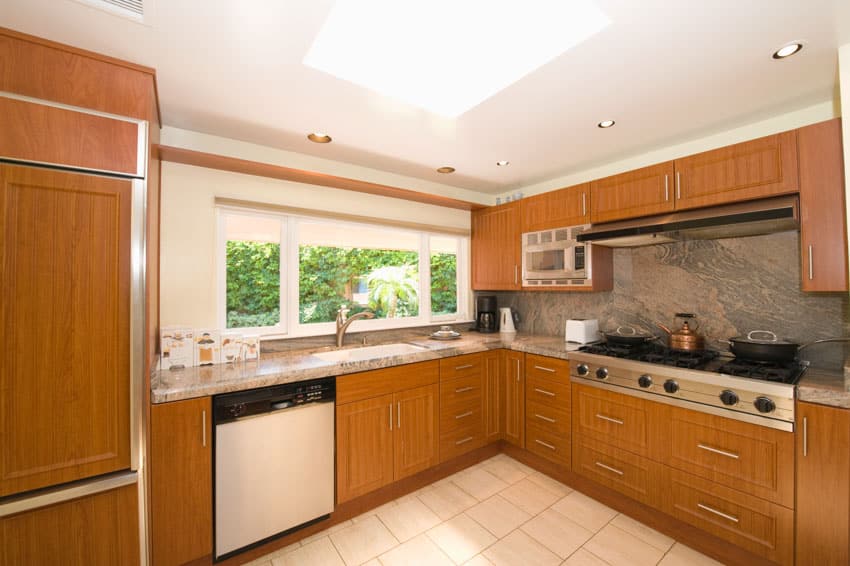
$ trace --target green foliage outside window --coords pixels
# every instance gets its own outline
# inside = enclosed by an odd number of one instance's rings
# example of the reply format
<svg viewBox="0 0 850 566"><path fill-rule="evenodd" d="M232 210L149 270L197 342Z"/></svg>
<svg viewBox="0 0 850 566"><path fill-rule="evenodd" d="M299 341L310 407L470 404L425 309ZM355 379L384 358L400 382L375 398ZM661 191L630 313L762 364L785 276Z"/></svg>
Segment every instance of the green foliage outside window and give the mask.
<svg viewBox="0 0 850 566"><path fill-rule="evenodd" d="M434 315L452 314L457 312L457 258L456 254L440 253L431 254L431 310Z"/></svg>
<svg viewBox="0 0 850 566"><path fill-rule="evenodd" d="M227 328L237 328L271 326L278 324L280 320L280 244L245 241L226 241L226 298Z"/></svg>

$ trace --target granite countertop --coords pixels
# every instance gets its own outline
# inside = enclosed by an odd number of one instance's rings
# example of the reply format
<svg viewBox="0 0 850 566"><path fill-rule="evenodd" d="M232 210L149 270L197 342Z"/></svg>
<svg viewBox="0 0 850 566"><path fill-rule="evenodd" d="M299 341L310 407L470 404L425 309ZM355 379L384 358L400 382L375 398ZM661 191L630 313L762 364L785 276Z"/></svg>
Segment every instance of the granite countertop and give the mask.
<svg viewBox="0 0 850 566"><path fill-rule="evenodd" d="M316 348L283 352L264 353L259 361L158 371L151 376L151 400L155 404L306 380L316 378L361 372L404 364L437 359L501 348L569 360L569 353L577 349L579 345L565 343L563 337L517 334L482 334L467 331L459 340L435 341L422 336L394 341L422 347L422 352L340 363L323 360L311 354L338 349L332 347ZM850 381L842 371L809 368L797 385L798 400L850 409Z"/></svg>

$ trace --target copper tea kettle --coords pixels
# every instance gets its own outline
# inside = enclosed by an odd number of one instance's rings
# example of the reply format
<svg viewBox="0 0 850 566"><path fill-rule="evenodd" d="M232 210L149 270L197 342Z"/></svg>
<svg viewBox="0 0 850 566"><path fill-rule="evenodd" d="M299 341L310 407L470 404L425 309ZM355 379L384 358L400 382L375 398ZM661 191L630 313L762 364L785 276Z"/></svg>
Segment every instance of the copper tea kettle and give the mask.
<svg viewBox="0 0 850 566"><path fill-rule="evenodd" d="M669 345L672 349L687 351L694 351L703 350L705 344L704 337L695 331L699 328L699 324L695 319L697 315L690 313L676 313L674 318L683 320L682 327L678 330L674 332L664 325L660 323L656 322L657 326L663 330L668 334ZM693 323L693 328L690 327Z"/></svg>

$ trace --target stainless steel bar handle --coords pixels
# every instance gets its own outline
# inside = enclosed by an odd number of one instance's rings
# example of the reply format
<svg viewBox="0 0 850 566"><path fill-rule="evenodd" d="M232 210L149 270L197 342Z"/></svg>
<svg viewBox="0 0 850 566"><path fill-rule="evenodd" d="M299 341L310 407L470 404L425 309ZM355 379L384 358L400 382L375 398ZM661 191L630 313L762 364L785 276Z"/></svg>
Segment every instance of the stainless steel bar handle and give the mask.
<svg viewBox="0 0 850 566"><path fill-rule="evenodd" d="M813 249L813 245L809 244L808 247L808 276L809 280L813 280L813 259L812 255Z"/></svg>
<svg viewBox="0 0 850 566"><path fill-rule="evenodd" d="M719 449L709 446L701 444L698 444L697 447L703 450L735 459L740 459L738 454Z"/></svg>
<svg viewBox="0 0 850 566"><path fill-rule="evenodd" d="M556 373L556 370L551 368L543 367L544 366L535 365L534 368L543 371L551 373Z"/></svg>
<svg viewBox="0 0 850 566"><path fill-rule="evenodd" d="M470 436L455 442L456 445L460 445L470 441L474 439L472 438L474 437Z"/></svg>
<svg viewBox="0 0 850 566"><path fill-rule="evenodd" d="M669 176L665 173L664 180L665 198L665 202L669 201Z"/></svg>
<svg viewBox="0 0 850 566"><path fill-rule="evenodd" d="M679 200L681 199L681 189L680 176L680 172L676 170L676 199Z"/></svg>
<svg viewBox="0 0 850 566"><path fill-rule="evenodd" d="M709 512L719 516L735 523L739 523L739 519L736 517L719 511L701 503L698 503L697 506L702 509Z"/></svg>
<svg viewBox="0 0 850 566"><path fill-rule="evenodd" d="M473 415L473 411L467 411L467 412L456 415L455 415L454 419L459 419L467 417Z"/></svg>
<svg viewBox="0 0 850 566"><path fill-rule="evenodd" d="M556 423L556 419L555 419L538 414L535 414L535 417L550 423Z"/></svg>
<svg viewBox="0 0 850 566"><path fill-rule="evenodd" d="M614 423L614 424L623 425L624 421L611 417L606 416L601 414L596 414L595 417L599 419Z"/></svg>
<svg viewBox="0 0 850 566"><path fill-rule="evenodd" d="M520 373L520 361L517 357L517 359L515 359L516 369L516 379L519 383L521 378Z"/></svg>
<svg viewBox="0 0 850 566"><path fill-rule="evenodd" d="M518 284L518 266L519 265L515 264L515 284Z"/></svg>
<svg viewBox="0 0 850 566"><path fill-rule="evenodd" d="M806 457L808 452L807 441L807 417L803 417L803 421L802 423L803 427L802 436L802 448L803 456Z"/></svg>
<svg viewBox="0 0 850 566"><path fill-rule="evenodd" d="M535 438L536 443L541 445L554 451L556 451L556 447L553 445Z"/></svg>
<svg viewBox="0 0 850 566"><path fill-rule="evenodd" d="M551 397L555 397L557 395L553 392L552 392L538 388L535 388L535 392Z"/></svg>
<svg viewBox="0 0 850 566"><path fill-rule="evenodd" d="M586 193L582 192L582 216L586 216L587 214L586 201Z"/></svg>
<svg viewBox="0 0 850 566"><path fill-rule="evenodd" d="M393 429L393 421L392 408L392 404L391 402L388 406L389 412L389 430L392 431Z"/></svg>
<svg viewBox="0 0 850 566"><path fill-rule="evenodd" d="M401 416L400 418L401 413L400 406L400 402L398 402L397 405L396 417L397 419L397 429L401 429Z"/></svg>
<svg viewBox="0 0 850 566"><path fill-rule="evenodd" d="M455 393L462 393L466 392L471 391L475 388L470 386L469 386L467 387L457 388L455 389Z"/></svg>
<svg viewBox="0 0 850 566"><path fill-rule="evenodd" d="M606 470L617 474L621 476L625 473L622 471L607 465L597 461L595 465Z"/></svg>
<svg viewBox="0 0 850 566"><path fill-rule="evenodd" d="M206 410L202 410L202 446L205 447L207 446L207 436L206 429L207 431L206 423L207 419L206 418Z"/></svg>
<svg viewBox="0 0 850 566"><path fill-rule="evenodd" d="M465 369L472 368L473 366L473 364L466 364L464 365L456 366L455 369L457 371Z"/></svg>

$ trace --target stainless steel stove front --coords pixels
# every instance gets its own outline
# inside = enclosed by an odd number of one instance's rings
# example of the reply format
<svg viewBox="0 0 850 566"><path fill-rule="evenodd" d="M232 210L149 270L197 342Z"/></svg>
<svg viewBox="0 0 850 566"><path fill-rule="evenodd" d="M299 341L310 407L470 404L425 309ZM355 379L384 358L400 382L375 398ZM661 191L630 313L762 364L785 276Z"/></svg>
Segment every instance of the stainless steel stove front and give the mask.
<svg viewBox="0 0 850 566"><path fill-rule="evenodd" d="M794 431L794 385L731 376L712 372L679 368L579 352L570 354L570 372L573 381L677 406L786 431Z"/></svg>

